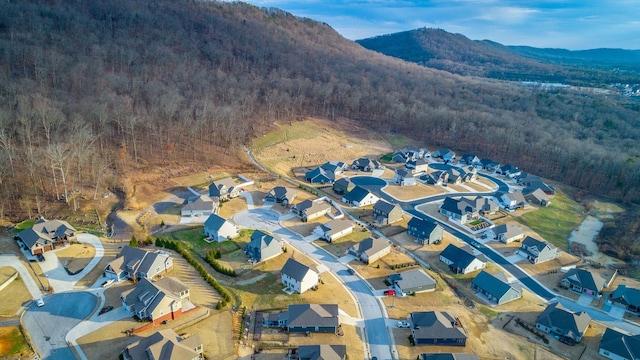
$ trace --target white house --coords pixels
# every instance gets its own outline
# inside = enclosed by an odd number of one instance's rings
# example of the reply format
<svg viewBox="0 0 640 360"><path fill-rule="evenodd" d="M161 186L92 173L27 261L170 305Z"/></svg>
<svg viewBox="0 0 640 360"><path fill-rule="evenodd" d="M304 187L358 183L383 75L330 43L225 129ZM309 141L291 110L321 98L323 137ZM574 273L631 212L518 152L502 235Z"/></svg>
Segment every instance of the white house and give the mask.
<svg viewBox="0 0 640 360"><path fill-rule="evenodd" d="M211 214L205 222L204 225L204 231L206 236L213 239L218 242L225 241L234 238L238 236L238 229L237 225L223 218L216 214Z"/></svg>
<svg viewBox="0 0 640 360"><path fill-rule="evenodd" d="M181 216L205 216L209 215L218 211L217 198L214 199L206 195L198 195L200 196L191 199L182 207L181 212Z"/></svg>
<svg viewBox="0 0 640 360"><path fill-rule="evenodd" d="M315 233L327 242L331 242L339 238L347 235L353 232L354 226L353 222L349 220L341 219L335 219L329 222L318 226L314 229L314 233Z"/></svg>
<svg viewBox="0 0 640 360"><path fill-rule="evenodd" d="M284 286L292 290L301 294L317 285L319 281L319 274L307 266L302 264L291 258L289 258L281 270L281 281Z"/></svg>
<svg viewBox="0 0 640 360"><path fill-rule="evenodd" d="M342 201L354 207L362 207L375 204L379 199L378 197L367 190L359 186L357 186L348 193L343 197Z"/></svg>

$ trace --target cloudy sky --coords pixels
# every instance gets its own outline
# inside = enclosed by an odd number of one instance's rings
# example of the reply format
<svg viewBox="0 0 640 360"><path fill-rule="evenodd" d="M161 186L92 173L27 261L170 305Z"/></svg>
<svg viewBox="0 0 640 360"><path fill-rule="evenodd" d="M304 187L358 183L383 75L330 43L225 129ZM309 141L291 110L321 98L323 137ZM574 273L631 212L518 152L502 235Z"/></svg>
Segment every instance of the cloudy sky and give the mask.
<svg viewBox="0 0 640 360"><path fill-rule="evenodd" d="M526 45L538 47L552 47L576 50L606 47L613 48L640 49L640 0L467 0L243 0L259 7L276 7L301 17L306 17L327 23L345 37L352 40L424 27L439 28L454 33L460 33L474 40L488 39L507 45Z"/></svg>

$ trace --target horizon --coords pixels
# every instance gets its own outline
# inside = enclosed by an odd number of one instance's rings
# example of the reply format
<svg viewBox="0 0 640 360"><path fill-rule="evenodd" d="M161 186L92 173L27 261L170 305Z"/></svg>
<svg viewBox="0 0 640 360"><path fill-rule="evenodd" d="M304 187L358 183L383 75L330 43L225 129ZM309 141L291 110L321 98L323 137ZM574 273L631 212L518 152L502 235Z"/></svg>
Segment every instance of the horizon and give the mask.
<svg viewBox="0 0 640 360"><path fill-rule="evenodd" d="M573 50L587 50L604 48L632 50L640 50L640 20L635 19L640 12L640 3L621 0L602 2L593 0L575 1L540 0L521 5L519 0L430 0L426 1L406 0L359 0L355 1L335 0L243 0L255 6L279 8L299 17L305 17L328 24L347 39L356 40L423 28L441 29L451 33L461 34L472 40L488 40L511 46L528 46L540 48L555 48Z"/></svg>

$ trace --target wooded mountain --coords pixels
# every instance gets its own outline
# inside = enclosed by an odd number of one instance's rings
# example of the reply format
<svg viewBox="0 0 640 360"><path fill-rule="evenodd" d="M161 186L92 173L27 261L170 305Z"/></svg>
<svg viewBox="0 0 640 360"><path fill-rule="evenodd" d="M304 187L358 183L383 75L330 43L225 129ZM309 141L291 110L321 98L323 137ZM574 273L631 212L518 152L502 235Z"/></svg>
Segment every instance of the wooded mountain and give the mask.
<svg viewBox="0 0 640 360"><path fill-rule="evenodd" d="M453 34L440 29L421 28L413 30L358 40L357 42L366 48L428 67L463 75L471 75L505 80L551 82L585 86L600 86L615 83L640 83L640 50L600 49L573 51L562 49L544 49L522 46L506 46L488 40L474 41L460 34Z"/></svg>
<svg viewBox="0 0 640 360"><path fill-rule="evenodd" d="M295 17L281 10L261 9L242 3L176 0L75 0L41 1L13 0L0 2L0 177L1 215L14 217L42 213L48 201L68 201L76 194L95 194L105 186L116 188L132 166L140 170L189 163L225 164L239 147L267 131L274 121L295 121L304 117L351 118L380 132L405 134L428 146L443 146L518 165L525 170L600 194L630 201L640 200L638 103L621 101L616 97L569 89L536 89L497 81L474 79L426 68L364 49L354 42L344 39L326 24Z"/></svg>

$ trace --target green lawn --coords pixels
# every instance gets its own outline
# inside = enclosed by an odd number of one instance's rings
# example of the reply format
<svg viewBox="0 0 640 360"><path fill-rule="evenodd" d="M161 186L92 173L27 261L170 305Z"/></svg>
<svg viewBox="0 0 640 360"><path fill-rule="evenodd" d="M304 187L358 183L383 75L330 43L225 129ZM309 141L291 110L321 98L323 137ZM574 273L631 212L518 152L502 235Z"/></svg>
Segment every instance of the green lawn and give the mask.
<svg viewBox="0 0 640 360"><path fill-rule="evenodd" d="M328 243L323 240L317 240L314 242L328 252L334 255L339 257L344 256L347 249L356 243L361 241L366 238L371 236L370 230L362 231L361 232L362 228L356 225L353 232L350 234L338 239L332 243Z"/></svg>
<svg viewBox="0 0 640 360"><path fill-rule="evenodd" d="M413 140L406 137L402 135L398 135L396 134L394 135L386 134L382 136L384 137L384 139L390 144L393 149L398 149L404 147L408 145L413 145Z"/></svg>
<svg viewBox="0 0 640 360"><path fill-rule="evenodd" d="M563 250L568 250L568 238L571 232L580 225L586 216L584 212L583 206L577 203L562 193L558 193L551 201L551 205L547 207L542 207L535 211L529 212L515 219L521 223L529 227L536 232L546 240Z"/></svg>
<svg viewBox="0 0 640 360"><path fill-rule="evenodd" d="M33 221L23 221L15 226L11 231L12 235L14 235L25 229L27 229L33 226L36 223Z"/></svg>
<svg viewBox="0 0 640 360"><path fill-rule="evenodd" d="M246 243L254 230L244 230L240 232L240 236L236 239L219 243L216 242L208 243L204 240L205 236L203 226L198 226L192 228L170 232L164 234L165 237L172 240L180 240L190 251L199 256L204 256L209 249L219 249L223 255L228 254L243 248L245 243Z"/></svg>

